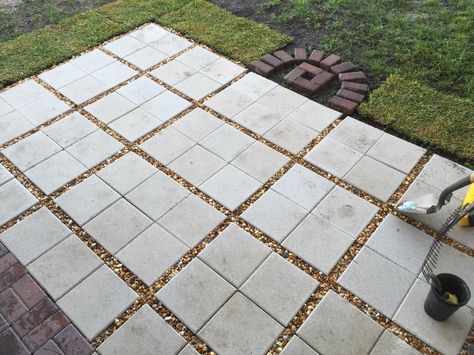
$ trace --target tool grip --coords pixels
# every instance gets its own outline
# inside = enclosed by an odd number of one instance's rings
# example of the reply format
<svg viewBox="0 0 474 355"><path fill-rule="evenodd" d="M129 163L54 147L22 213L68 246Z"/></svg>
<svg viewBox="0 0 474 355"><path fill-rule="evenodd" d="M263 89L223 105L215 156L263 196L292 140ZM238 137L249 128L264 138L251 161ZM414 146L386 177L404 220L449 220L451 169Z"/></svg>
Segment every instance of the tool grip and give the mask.
<svg viewBox="0 0 474 355"><path fill-rule="evenodd" d="M459 189L469 185L474 182L474 173L472 173L472 174L463 178L449 186L441 192L438 202L438 209L439 209L443 206L450 201L453 192Z"/></svg>

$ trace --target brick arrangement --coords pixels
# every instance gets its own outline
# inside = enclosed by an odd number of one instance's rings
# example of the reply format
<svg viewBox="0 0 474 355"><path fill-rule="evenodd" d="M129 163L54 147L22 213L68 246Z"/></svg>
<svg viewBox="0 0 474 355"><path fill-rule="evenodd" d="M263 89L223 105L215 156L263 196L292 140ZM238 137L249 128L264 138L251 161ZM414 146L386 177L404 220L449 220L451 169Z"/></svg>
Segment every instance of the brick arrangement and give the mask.
<svg viewBox="0 0 474 355"><path fill-rule="evenodd" d="M87 355L93 352L92 348L82 335L74 326L66 316L28 273L27 269L20 264L12 254L8 252L4 246L0 243L0 355L17 355L30 354L45 355L49 354L64 355L72 354L79 355Z"/></svg>
<svg viewBox="0 0 474 355"><path fill-rule="evenodd" d="M290 71L284 78L285 82L298 91L306 95L311 96L325 88L332 82L337 79L341 82L341 86L337 93L328 101L332 106L348 115L352 114L364 100L368 92L368 87L365 74L357 68L355 64L349 61L341 62L341 57L334 54L327 56L323 51L315 50L308 56L306 48L295 48L293 56L282 50L277 51L271 54L267 54L257 60L249 64L249 68L255 72L264 76L268 77L278 71L296 64L297 66Z"/></svg>

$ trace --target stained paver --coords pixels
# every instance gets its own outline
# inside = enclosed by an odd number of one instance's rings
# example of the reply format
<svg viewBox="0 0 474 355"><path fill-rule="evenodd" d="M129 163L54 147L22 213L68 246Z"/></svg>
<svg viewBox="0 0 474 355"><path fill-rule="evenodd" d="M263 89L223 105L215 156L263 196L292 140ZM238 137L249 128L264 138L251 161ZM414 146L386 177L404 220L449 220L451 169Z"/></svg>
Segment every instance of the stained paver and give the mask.
<svg viewBox="0 0 474 355"><path fill-rule="evenodd" d="M237 291L232 297L203 328L198 334L203 339L220 354L247 354L251 353L262 354L267 351L283 329L281 325L244 296Z"/></svg>
<svg viewBox="0 0 474 355"><path fill-rule="evenodd" d="M335 349L345 354L359 354L368 353L375 344L384 329L381 326L332 291L330 290L298 331L297 334L317 351L321 353L330 353Z"/></svg>
<svg viewBox="0 0 474 355"><path fill-rule="evenodd" d="M181 319L195 334L231 296L235 292L235 288L210 268L198 259L194 259L176 276L163 288L156 295L157 299ZM189 307L192 303L193 307Z"/></svg>
<svg viewBox="0 0 474 355"><path fill-rule="evenodd" d="M68 316L90 341L120 314L131 305L137 296L121 279L110 270L107 266L104 265L97 270L65 295L59 299L58 304Z"/></svg>
<svg viewBox="0 0 474 355"><path fill-rule="evenodd" d="M135 314L120 328L97 349L102 354L116 354L137 353L150 355L159 353L162 354L174 354L185 344L185 340L169 325L151 309L149 305L145 305Z"/></svg>
<svg viewBox="0 0 474 355"><path fill-rule="evenodd" d="M272 253L259 267L241 287L240 291L271 315L286 326L291 320L296 313L306 301L319 283L277 254ZM281 279L292 279L292 286L288 288L285 284L281 283Z"/></svg>
<svg viewBox="0 0 474 355"><path fill-rule="evenodd" d="M318 136L319 132L313 130L291 119L287 118L282 121L275 126L264 135L264 138L268 139L269 141L282 147L291 153L296 154L300 151L316 137Z"/></svg>
<svg viewBox="0 0 474 355"><path fill-rule="evenodd" d="M284 116L268 107L263 105L259 103L253 103L235 116L231 119L235 122L257 134L263 135L282 120L284 119Z"/></svg>

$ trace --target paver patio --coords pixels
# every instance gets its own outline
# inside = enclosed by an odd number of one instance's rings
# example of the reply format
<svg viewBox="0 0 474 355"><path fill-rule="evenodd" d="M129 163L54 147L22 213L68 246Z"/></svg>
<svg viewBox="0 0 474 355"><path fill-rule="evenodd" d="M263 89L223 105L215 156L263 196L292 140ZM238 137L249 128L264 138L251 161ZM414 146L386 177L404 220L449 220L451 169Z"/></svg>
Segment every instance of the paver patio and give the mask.
<svg viewBox="0 0 474 355"><path fill-rule="evenodd" d="M413 168L423 163L426 150L296 94L205 48L151 23L41 74L0 92L0 241L11 253L0 257L0 354L3 341L14 354L33 352L27 336L37 334L35 349L74 353L60 342L69 321L46 334L38 324L21 334L13 323L33 306L11 296L20 281L11 275L22 265L40 285L99 354L189 354L213 352L219 354L355 354L416 353L433 349L449 355L460 352L474 323L474 300L443 324L426 317L422 305L429 288L418 272L432 240L429 229L418 228L395 214L393 206L403 195L411 197L428 190L437 193L452 181L469 173L468 169L435 155L412 182ZM451 241L443 248L436 272L450 271L461 276L474 291L474 232L457 227L450 233ZM428 228L438 229L451 210L461 203L462 194L456 193L444 212L420 219ZM26 308L16 315L7 310L13 306Z"/></svg>

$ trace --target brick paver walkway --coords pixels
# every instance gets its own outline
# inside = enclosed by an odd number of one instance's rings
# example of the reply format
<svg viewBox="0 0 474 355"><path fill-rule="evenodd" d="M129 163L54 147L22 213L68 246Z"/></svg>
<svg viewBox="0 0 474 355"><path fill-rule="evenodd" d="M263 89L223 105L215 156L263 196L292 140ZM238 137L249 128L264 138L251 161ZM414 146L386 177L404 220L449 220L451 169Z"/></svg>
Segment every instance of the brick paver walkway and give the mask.
<svg viewBox="0 0 474 355"><path fill-rule="evenodd" d="M396 212L393 207L403 195L409 197L428 192L439 193L447 184L469 173L467 169L405 141L305 98L161 27L150 24L43 73L0 92L0 240L11 253L0 260L0 312L9 328L0 329L0 354L9 354L51 347L69 353L62 340L78 329L99 354L267 354L370 354L434 352L457 354L466 343L474 321L473 300L445 323L433 322L422 309L429 286L418 273L435 231L453 208L460 204L463 192L457 193L443 212L417 221ZM452 272L463 277L474 291L474 239L471 230L455 227L445 243L436 272ZM63 320L54 322L55 330L41 321L25 330L17 326L39 301L49 303ZM20 340L27 348L4 348L6 338ZM23 293L42 296L30 302ZM21 269L14 281L8 276Z"/></svg>

